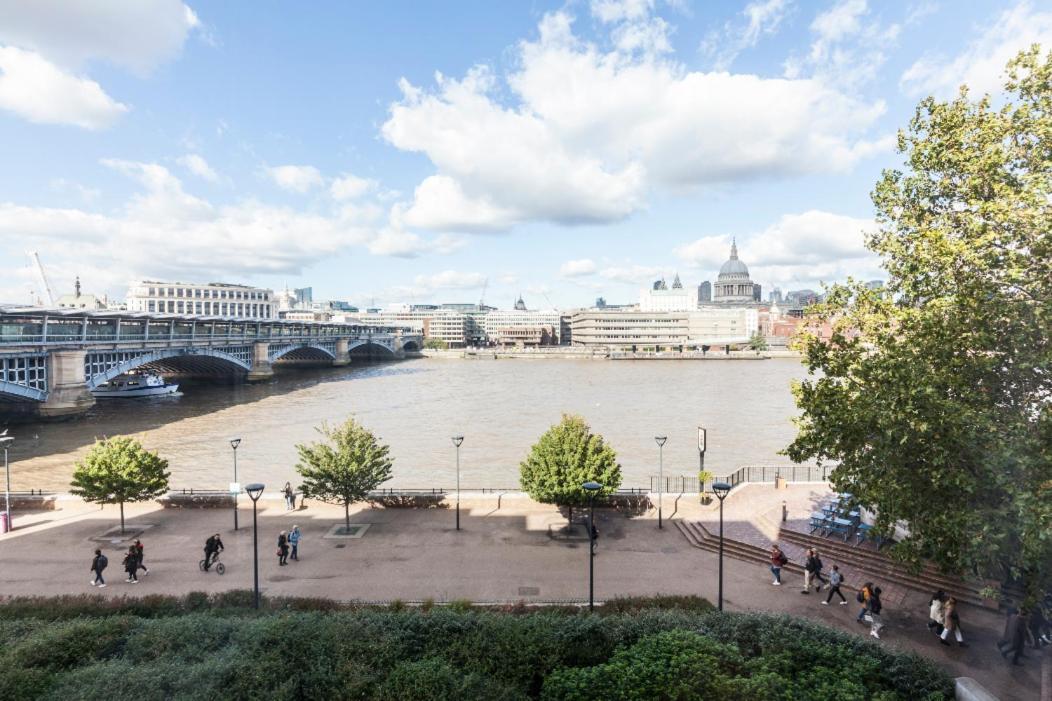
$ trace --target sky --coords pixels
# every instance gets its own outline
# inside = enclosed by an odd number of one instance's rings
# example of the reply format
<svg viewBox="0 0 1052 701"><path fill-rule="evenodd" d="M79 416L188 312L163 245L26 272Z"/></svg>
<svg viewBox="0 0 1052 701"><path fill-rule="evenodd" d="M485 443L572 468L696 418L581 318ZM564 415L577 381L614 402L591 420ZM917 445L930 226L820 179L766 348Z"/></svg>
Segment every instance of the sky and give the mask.
<svg viewBox="0 0 1052 701"><path fill-rule="evenodd" d="M678 273L686 286L714 279L734 240L755 281L768 290L812 288L846 278L881 279L880 263L864 247L864 232L875 226L870 193L884 168L902 167L894 139L925 95L947 100L965 82L974 95L999 92L1005 64L1018 50L1036 42L1052 48L1052 6L1035 2L920 0L757 0L747 3L693 0L291 2L172 0L0 0L0 303L28 303L40 293L26 251L38 251L56 295L70 292L78 275L86 291L122 299L131 280L224 281L273 287L313 287L315 299L344 299L360 306L466 301L508 308L521 293L530 308L585 306L601 295L611 303L635 302L641 286Z"/></svg>

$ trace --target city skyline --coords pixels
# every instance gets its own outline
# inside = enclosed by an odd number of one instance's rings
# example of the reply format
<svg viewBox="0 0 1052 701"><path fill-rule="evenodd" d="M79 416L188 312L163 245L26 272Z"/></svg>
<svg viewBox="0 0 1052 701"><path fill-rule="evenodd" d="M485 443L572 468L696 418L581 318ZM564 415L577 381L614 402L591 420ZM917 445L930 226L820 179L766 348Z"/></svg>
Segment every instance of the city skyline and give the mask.
<svg viewBox="0 0 1052 701"><path fill-rule="evenodd" d="M978 92L996 91L1006 57L1033 41L1052 43L1052 14L1031 3L975 3L964 9L931 2L868 4L863 0L811 3L774 0L713 8L696 3L598 0L517 8L470 4L447 6L252 8L157 0L150 3L68 3L60 14L50 2L0 8L0 143L7 167L0 175L0 301L26 303L34 282L24 251L39 250L57 295L70 291L78 275L86 292L122 297L133 278L234 282L277 289L313 286L316 299L345 299L359 305L480 299L503 309L523 293L531 308L587 306L601 295L612 303L634 301L641 287L678 272L688 287L714 278L733 240L762 290L817 288L820 281L884 278L861 233L874 225L868 194L882 169L901 164L892 142L923 95L949 96L962 81ZM73 17L93 32L72 32L55 17Z"/></svg>

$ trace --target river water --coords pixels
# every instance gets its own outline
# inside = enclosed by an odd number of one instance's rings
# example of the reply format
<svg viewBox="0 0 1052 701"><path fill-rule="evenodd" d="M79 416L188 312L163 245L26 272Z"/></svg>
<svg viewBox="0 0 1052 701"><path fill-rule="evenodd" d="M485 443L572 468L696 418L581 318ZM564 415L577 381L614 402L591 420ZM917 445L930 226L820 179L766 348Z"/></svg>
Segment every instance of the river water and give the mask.
<svg viewBox="0 0 1052 701"><path fill-rule="evenodd" d="M657 474L658 450L653 436L665 433L664 474L697 474L697 425L708 427L706 468L723 475L745 464L788 464L778 453L794 436L791 380L805 376L803 365L796 359L683 361L671 360L610 361L565 359L478 360L422 358L395 363L337 368L283 370L273 382L256 385L188 385L180 397L102 401L86 416L67 422L12 425L12 489L66 490L76 461L99 436L132 435L170 461L172 487L225 488L232 477L231 436L243 438L237 454L240 482L261 481L275 487L295 479L296 443L316 440L315 426L353 415L391 446L395 476L386 486L406 488L452 487L455 482L455 452L449 436L462 433L461 478L462 488L515 488L519 464L537 438L565 412L579 413L616 448L622 467L623 487L647 486L649 474Z"/></svg>

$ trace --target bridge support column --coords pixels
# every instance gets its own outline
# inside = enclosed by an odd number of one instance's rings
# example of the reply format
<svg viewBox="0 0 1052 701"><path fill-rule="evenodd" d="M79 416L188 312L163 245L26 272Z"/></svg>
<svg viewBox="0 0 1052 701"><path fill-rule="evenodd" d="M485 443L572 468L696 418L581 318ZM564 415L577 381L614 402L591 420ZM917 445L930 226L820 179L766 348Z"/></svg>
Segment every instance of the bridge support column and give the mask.
<svg viewBox="0 0 1052 701"><path fill-rule="evenodd" d="M81 350L52 351L47 360L47 369L49 390L47 399L37 407L37 413L44 418L59 418L76 415L85 412L95 404L95 399L88 387L85 376L85 362L86 352Z"/></svg>
<svg viewBox="0 0 1052 701"><path fill-rule="evenodd" d="M332 364L335 366L344 366L350 364L350 357L348 348L349 344L346 339L338 339L335 343L335 358Z"/></svg>
<svg viewBox="0 0 1052 701"><path fill-rule="evenodd" d="M246 379L249 382L254 382L263 381L271 378L274 373L269 358L269 342L256 342L253 344L252 363L251 368L247 374Z"/></svg>

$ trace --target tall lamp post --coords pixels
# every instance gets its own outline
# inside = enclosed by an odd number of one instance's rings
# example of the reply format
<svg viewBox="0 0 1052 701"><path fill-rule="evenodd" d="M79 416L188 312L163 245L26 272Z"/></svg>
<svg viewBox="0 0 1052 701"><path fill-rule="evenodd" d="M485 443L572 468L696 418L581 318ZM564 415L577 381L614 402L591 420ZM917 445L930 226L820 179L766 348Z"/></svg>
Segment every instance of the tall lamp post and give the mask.
<svg viewBox="0 0 1052 701"><path fill-rule="evenodd" d="M456 449L456 530L460 531L460 470L459 449L464 439L463 435L458 434L452 437L452 441Z"/></svg>
<svg viewBox="0 0 1052 701"><path fill-rule="evenodd" d="M3 446L4 452L4 462L6 482L5 485L5 501L6 523L8 531L13 530L13 525L11 520L10 497L10 475L8 455L8 445L14 440L14 436L7 436L8 429L5 429L0 435L0 442Z"/></svg>
<svg viewBox="0 0 1052 701"><path fill-rule="evenodd" d="M703 426L698 426L698 440L699 462L699 472L704 472L704 461L706 449L707 437L707 431ZM700 484L700 489L703 490L704 486Z"/></svg>
<svg viewBox="0 0 1052 701"><path fill-rule="evenodd" d="M590 481L583 484L582 488L588 493L590 510L589 519L589 609L591 613L594 609L594 560L595 556L594 499L597 492L602 489L602 485L594 481Z"/></svg>
<svg viewBox="0 0 1052 701"><path fill-rule="evenodd" d="M233 495L234 529L236 532L239 528L238 521L238 494L240 490L240 486L238 482L237 469L237 449L241 441L240 436L229 440L230 445L233 450L233 482L231 485L231 491Z"/></svg>
<svg viewBox="0 0 1052 701"><path fill-rule="evenodd" d="M655 436L655 440L659 448L659 477L658 490L659 494L658 501L659 530L663 528L662 508L663 498L663 447L667 440L667 436L663 435Z"/></svg>
<svg viewBox="0 0 1052 701"><path fill-rule="evenodd" d="M258 610L260 605L259 573L258 560L258 534L257 511L257 503L265 487L263 483L253 483L246 486L246 491L252 500L253 504L253 532L254 578L254 608Z"/></svg>
<svg viewBox="0 0 1052 701"><path fill-rule="evenodd" d="M724 482L715 482L712 486L713 491L719 500L720 504L719 539L718 591L718 610L723 611L723 554L724 550L723 527L723 503L731 489L731 485Z"/></svg>

